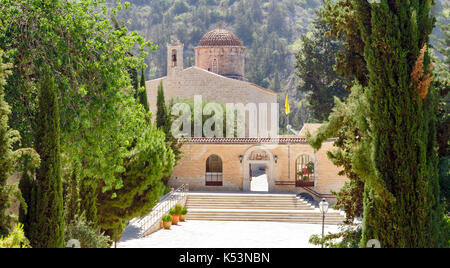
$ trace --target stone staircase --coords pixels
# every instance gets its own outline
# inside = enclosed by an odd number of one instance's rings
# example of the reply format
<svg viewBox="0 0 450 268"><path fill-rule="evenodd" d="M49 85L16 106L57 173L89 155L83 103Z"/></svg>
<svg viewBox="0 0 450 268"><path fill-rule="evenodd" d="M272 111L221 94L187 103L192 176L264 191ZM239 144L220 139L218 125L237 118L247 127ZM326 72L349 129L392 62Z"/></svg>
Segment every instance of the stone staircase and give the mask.
<svg viewBox="0 0 450 268"><path fill-rule="evenodd" d="M312 224L322 224L322 215L319 210L303 199L293 194L267 194L245 193L199 193L191 192L188 196L186 206L189 211L187 219L190 220L232 221L255 221L286 222ZM343 222L346 218L338 211L330 209L326 215L325 223L331 225L336 225Z"/></svg>

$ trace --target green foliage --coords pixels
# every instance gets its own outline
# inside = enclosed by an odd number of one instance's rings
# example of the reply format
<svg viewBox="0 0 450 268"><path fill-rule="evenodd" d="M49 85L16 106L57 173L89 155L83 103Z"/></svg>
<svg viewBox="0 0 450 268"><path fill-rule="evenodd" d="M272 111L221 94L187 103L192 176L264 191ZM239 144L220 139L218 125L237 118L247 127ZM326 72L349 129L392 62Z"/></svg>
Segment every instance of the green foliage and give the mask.
<svg viewBox="0 0 450 268"><path fill-rule="evenodd" d="M434 19L430 13L431 2L420 3L416 1L395 1L394 6L384 0L379 4L370 4L364 1L354 1L354 11L361 33L361 38L364 43L364 56L368 72L367 81L368 115L370 140L367 144L370 154L369 163L375 172L362 176L365 183L362 246L370 239L378 239L383 247L435 247L442 246L442 234L439 228L442 216L439 199L439 189L437 171L438 157L436 149L436 123L434 105L435 99L433 89L428 86L422 87L419 83L430 71L431 58L425 50L428 43L428 36L432 31ZM363 159L356 158L356 163L361 166ZM424 73L416 78L417 73Z"/></svg>
<svg viewBox="0 0 450 268"><path fill-rule="evenodd" d="M437 135L438 151L440 159L439 164L439 174L441 197L446 213L450 212L450 184L449 163L450 155L449 153L450 143L450 89L450 28L449 24L450 18L450 4L446 3L441 17L438 19L437 28L443 36L442 38L438 40L439 47L438 52L442 57L442 61L436 57L435 61L436 67L436 72L433 84L438 98L436 110L437 124Z"/></svg>
<svg viewBox="0 0 450 268"><path fill-rule="evenodd" d="M162 217L162 221L165 222L172 222L173 218L172 215L166 214L168 215L165 215Z"/></svg>
<svg viewBox="0 0 450 268"><path fill-rule="evenodd" d="M99 189L97 197L98 219L99 227L112 237L115 242L125 227L124 223L134 218L147 215L158 202L164 191L165 187L161 179L172 172L174 164L174 156L172 150L165 145L164 138L164 133L153 126L149 128L138 128L142 131L137 138L132 150L125 160L126 171L117 175L121 177L123 184L121 188L114 191L101 192L102 185L99 185ZM148 118L142 117L141 124L147 124Z"/></svg>
<svg viewBox="0 0 450 268"><path fill-rule="evenodd" d="M359 243L361 239L362 229L360 226L350 225L344 225L340 227L340 232L335 234L329 233L323 237L323 239L321 235L312 235L310 238L309 243L315 245L319 246L323 244L325 248L359 248Z"/></svg>
<svg viewBox="0 0 450 268"><path fill-rule="evenodd" d="M98 190L96 185L92 185L89 178L85 178L81 183L80 188L80 195L81 199L80 204L80 213L86 217L87 222L91 223L93 228L97 230L98 224L98 220L97 197L97 190Z"/></svg>
<svg viewBox="0 0 450 268"><path fill-rule="evenodd" d="M80 199L79 178L78 180L77 175L79 172L75 169L78 167L74 167L72 174L70 177L68 184L68 189L67 193L65 197L65 219L66 225L70 224L72 222L76 219L76 216L80 214Z"/></svg>
<svg viewBox="0 0 450 268"><path fill-rule="evenodd" d="M350 224L356 218L362 216L363 210L363 199L364 183L359 175L355 166L355 159L365 157L364 163L368 162L369 156L363 146L364 143L367 138L367 129L368 125L366 112L367 102L364 89L360 86L353 86L349 95L345 102L335 99L335 106L326 123L320 127L314 136L308 138L310 145L317 150L321 148L322 143L331 138L336 138L334 145L336 149L327 152L327 155L334 165L344 168L339 173L339 175L344 175L349 179L340 190L339 192L333 192L337 198L336 209L343 209L346 214L346 222ZM368 171L368 165L361 165L361 175L364 171Z"/></svg>
<svg viewBox="0 0 450 268"><path fill-rule="evenodd" d="M180 204L176 204L174 208L174 211L175 215L181 215L183 210L183 206Z"/></svg>
<svg viewBox="0 0 450 268"><path fill-rule="evenodd" d="M4 100L4 91L3 86L5 85L7 76L11 73L9 70L11 65L2 63L3 53L0 49L0 235L7 235L11 227L12 220L11 216L6 214L6 210L10 207L11 203L10 201L13 191L12 187L7 185L8 178L12 170L13 161L12 154L13 133L8 125L8 115L10 114L9 105Z"/></svg>
<svg viewBox="0 0 450 268"><path fill-rule="evenodd" d="M159 128L163 129L166 134L166 129L170 129L170 125L167 125L170 123L170 119L168 110L166 106L166 103L164 93L163 85L162 80L158 86L157 99L157 107L156 122L156 126Z"/></svg>
<svg viewBox="0 0 450 268"><path fill-rule="evenodd" d="M96 229L92 228L93 223L88 223L83 215L76 218L70 223L66 226L65 233L66 245L69 240L75 239L79 241L82 248L110 248L111 242L110 237L101 233L99 234Z"/></svg>
<svg viewBox="0 0 450 268"><path fill-rule="evenodd" d="M344 106L336 107L336 112L331 115L328 123L311 142L317 149L325 137L332 135L342 136L340 147L344 150L329 154L344 165L346 175L355 175L353 183L346 186L347 197L360 196L362 187L364 187L363 202L363 229L361 245L365 244L369 239L378 239L383 247L435 247L443 245L440 225L442 214L439 199L439 187L437 179L436 124L435 110L436 94L434 87L429 87L425 81L429 79L431 60L426 48L433 24L433 19L430 14L430 2L420 4L416 1L409 2L399 1L391 5L384 1L378 4L364 1L343 0L334 2L329 0L325 7L325 21L332 26L331 33L342 40L346 48L338 61L337 70L349 79L356 79L355 85L352 89L353 99L349 97Z"/></svg>
<svg viewBox="0 0 450 268"><path fill-rule="evenodd" d="M187 215L188 213L188 211L184 206L181 211L181 215Z"/></svg>
<svg viewBox="0 0 450 268"><path fill-rule="evenodd" d="M140 88L138 94L138 100L140 104L142 104L146 112L147 110L148 112L149 108L146 91L146 86L145 81L146 83L145 72L143 68L141 72Z"/></svg>
<svg viewBox="0 0 450 268"><path fill-rule="evenodd" d="M296 62L297 74L301 80L299 85L298 90L308 93L307 99L309 103L315 119L321 122L327 119L333 107L335 97L342 99L348 95L348 91L345 90L346 83L345 79L340 77L333 68L336 62L336 54L342 50L342 47L336 39L326 34L330 30L328 26L322 22L322 18L318 17L313 24L314 29L307 34L301 37L301 45L296 56Z"/></svg>
<svg viewBox="0 0 450 268"><path fill-rule="evenodd" d="M337 38L341 41L345 48L337 54L336 71L348 79L357 80L361 85L366 86L368 73L366 61L364 54L364 43L361 36L361 31L355 10L355 0L339 0L341 1L324 0L324 7L322 11L322 17L327 25L331 28L329 34Z"/></svg>
<svg viewBox="0 0 450 268"><path fill-rule="evenodd" d="M6 237L0 237L0 248L30 248L30 244L25 235L22 224L17 224L13 229L10 234Z"/></svg>
<svg viewBox="0 0 450 268"><path fill-rule="evenodd" d="M129 147L134 138L133 113L127 110L136 110L135 91L129 73L130 69L143 69L147 48L156 49L152 44L134 32L129 32L125 27L115 28L107 18L110 13L114 14L118 12L118 8L108 9L103 6L103 0L76 1L31 1L23 0L15 1L1 0L0 16L3 20L0 33L0 47L7 51L7 57L14 65L6 90L7 99L11 101L12 111L11 126L17 129L24 137L23 141L25 145L33 146L38 127L37 122L37 99L39 83L43 78L43 64L48 65L57 85L57 95L60 106L61 132L61 152L63 156L63 167L70 166L73 162L81 163L79 178L89 178L90 183L103 182L106 191L121 186L120 176L115 175L124 171L123 160L129 152ZM124 125L123 121L130 122Z"/></svg>
<svg viewBox="0 0 450 268"><path fill-rule="evenodd" d="M58 104L55 84L48 68L47 72L44 76L39 91L39 103L38 124L39 128L37 132L36 147L39 154L42 160L36 175L36 192L35 203L29 204L32 218L29 236L32 246L36 248L60 248L64 247L64 227L65 223L64 219L63 198L61 171L60 146L60 128Z"/></svg>
<svg viewBox="0 0 450 268"><path fill-rule="evenodd" d="M175 209L173 208L172 208L169 210L169 214L172 215L178 215L175 213Z"/></svg>
<svg viewBox="0 0 450 268"><path fill-rule="evenodd" d="M448 216L447 215L444 219L445 229L444 228L445 238L446 236L445 240L447 243L446 248L450 248L450 217Z"/></svg>
<svg viewBox="0 0 450 268"><path fill-rule="evenodd" d="M162 81L158 86L157 99L157 109L156 122L156 126L164 132L166 145L171 148L175 158L175 166L181 158L182 153L181 150L182 144L172 134L171 128L173 123L173 117L171 114L170 109L166 104L166 102L164 94L164 90ZM163 179L164 184L167 185L171 175L169 172Z"/></svg>

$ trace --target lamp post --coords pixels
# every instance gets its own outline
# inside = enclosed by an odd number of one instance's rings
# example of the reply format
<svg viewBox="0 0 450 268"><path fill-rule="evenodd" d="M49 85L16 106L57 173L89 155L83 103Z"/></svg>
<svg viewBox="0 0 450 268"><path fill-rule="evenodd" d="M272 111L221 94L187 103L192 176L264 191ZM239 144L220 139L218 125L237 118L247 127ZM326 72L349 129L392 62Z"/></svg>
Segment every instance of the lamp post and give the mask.
<svg viewBox="0 0 450 268"><path fill-rule="evenodd" d="M319 209L322 214L323 218L322 219L322 249L324 246L324 240L323 242L324 236L324 232L325 214L327 213L329 205L325 198L323 198L321 202L319 204Z"/></svg>

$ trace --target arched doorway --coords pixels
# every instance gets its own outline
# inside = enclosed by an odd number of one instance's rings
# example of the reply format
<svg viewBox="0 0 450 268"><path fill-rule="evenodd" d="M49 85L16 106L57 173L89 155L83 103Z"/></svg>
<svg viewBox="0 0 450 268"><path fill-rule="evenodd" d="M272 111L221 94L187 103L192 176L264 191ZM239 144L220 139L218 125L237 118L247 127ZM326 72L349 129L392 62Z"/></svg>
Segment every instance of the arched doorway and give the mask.
<svg viewBox="0 0 450 268"><path fill-rule="evenodd" d="M271 151L267 147L263 146L255 146L248 149L244 155L243 160L244 167L243 170L243 191L246 192L252 191L252 177L254 173L255 169L259 169L264 168L265 174L267 177L267 191L272 192L275 186L273 178L274 161L274 157Z"/></svg>

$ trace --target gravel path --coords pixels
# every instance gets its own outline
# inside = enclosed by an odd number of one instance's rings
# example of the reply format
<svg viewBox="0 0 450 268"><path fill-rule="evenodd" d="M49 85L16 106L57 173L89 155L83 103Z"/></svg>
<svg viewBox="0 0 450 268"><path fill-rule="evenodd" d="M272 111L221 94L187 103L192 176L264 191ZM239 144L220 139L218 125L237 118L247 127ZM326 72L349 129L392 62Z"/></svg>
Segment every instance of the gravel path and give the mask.
<svg viewBox="0 0 450 268"><path fill-rule="evenodd" d="M188 221L176 226L172 226L172 230L160 230L147 237L139 239L130 237L122 239L118 246L120 248L300 248L315 247L307 242L312 234L321 234L321 225L268 222L226 222L204 221ZM325 233L331 232L334 233L339 231L338 226L325 226Z"/></svg>

